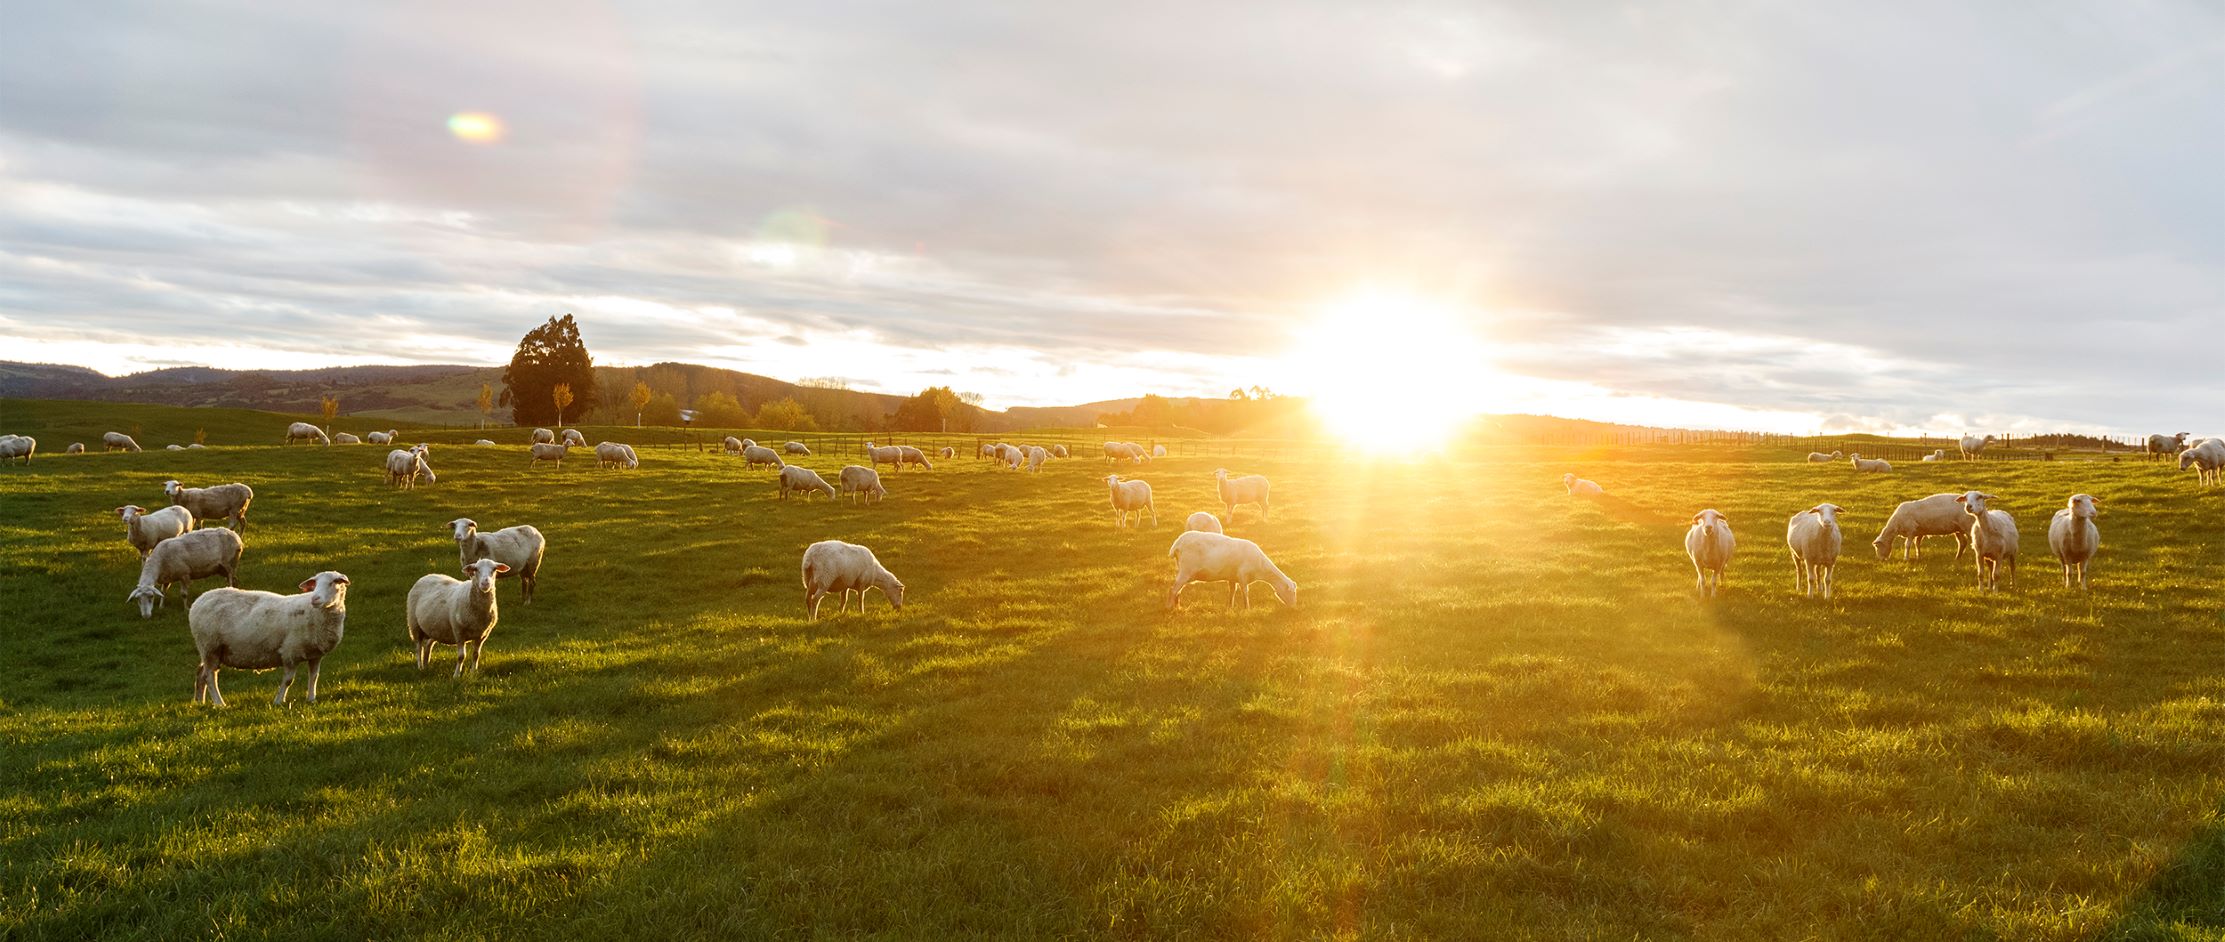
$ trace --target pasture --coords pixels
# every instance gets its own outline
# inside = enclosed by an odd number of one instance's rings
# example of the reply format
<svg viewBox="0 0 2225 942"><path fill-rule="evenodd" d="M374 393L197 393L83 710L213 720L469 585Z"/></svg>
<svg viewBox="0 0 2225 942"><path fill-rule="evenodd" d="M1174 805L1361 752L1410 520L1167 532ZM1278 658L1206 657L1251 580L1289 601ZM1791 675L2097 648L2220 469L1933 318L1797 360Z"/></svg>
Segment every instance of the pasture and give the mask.
<svg viewBox="0 0 2225 942"><path fill-rule="evenodd" d="M1153 483L1158 526L1114 530L1099 457L1057 461L1031 476L962 456L927 472L884 473L885 504L777 501L772 475L717 455L644 448L638 472L599 472L590 453L529 473L522 447L434 446L438 484L403 493L381 485L378 446L236 447L174 453L49 456L0 474L0 937L24 939L227 937L638 938L720 936L1267 938L2210 938L2225 930L2225 620L2225 502L2165 465L2134 461L1907 464L1885 476L1760 454L1705 461L1623 460L1572 451L1456 454L1434 465L1297 458L1173 458L1119 471ZM111 508L160 504L165 479L254 486L242 586L283 591L322 568L352 576L347 638L325 664L318 703L272 708L276 673L226 672L227 710L189 705L195 654L178 602L146 621L125 600L139 568ZM533 522L551 541L536 603L501 586L501 619L475 677L415 670L400 607L416 577L458 568L446 521L465 515L490 528ZM1183 515L1216 506L1211 472L1221 465L1275 480L1273 520L1243 510L1228 532L1258 541L1300 586L1296 610L1258 586L1248 613L1200 585L1173 616L1160 608ZM2021 571L2010 590L1982 597L1944 539L1916 565L1876 560L1867 541L1897 501L1965 487L1995 492L2023 529ZM796 559L805 545L828 537L866 544L908 584L907 608L804 620ZM1846 507L1847 548L1833 602L1796 597L1782 540L1786 515L1826 499ZM2064 588L2046 548L2046 517L2078 490L2106 501L2092 598ZM1698 602L1680 536L1693 511L1725 512L1741 541L1721 599ZM1571 469L1606 486L1606 500L1570 502L1558 482ZM801 460L831 478L849 456Z"/></svg>

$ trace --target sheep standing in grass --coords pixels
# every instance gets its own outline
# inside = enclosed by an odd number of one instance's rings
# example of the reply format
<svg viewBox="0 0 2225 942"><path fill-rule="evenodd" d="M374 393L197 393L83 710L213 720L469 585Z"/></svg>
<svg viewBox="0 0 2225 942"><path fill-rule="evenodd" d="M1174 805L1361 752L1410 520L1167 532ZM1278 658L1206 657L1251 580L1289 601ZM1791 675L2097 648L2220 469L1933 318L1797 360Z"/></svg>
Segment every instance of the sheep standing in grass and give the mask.
<svg viewBox="0 0 2225 942"><path fill-rule="evenodd" d="M1027 461L1026 471L1038 472L1050 456L1048 450L1040 446L1029 446L1026 457Z"/></svg>
<svg viewBox="0 0 2225 942"><path fill-rule="evenodd" d="M1701 597L1713 597L1719 595L1724 577L1724 571L1735 549L1735 538L1727 518L1716 510L1707 509L1695 514L1684 538L1684 545L1695 569L1697 589Z"/></svg>
<svg viewBox="0 0 2225 942"><path fill-rule="evenodd" d="M0 439L0 461L17 461L26 466L30 464L37 445L36 439L26 436L12 435Z"/></svg>
<svg viewBox="0 0 2225 942"><path fill-rule="evenodd" d="M437 483L437 478L425 459L426 450L422 446L411 449L396 449L389 452L386 458L386 479L389 484L406 489L413 489L421 476L428 484Z"/></svg>
<svg viewBox="0 0 2225 942"><path fill-rule="evenodd" d="M74 442L65 448L65 454L82 454L86 452L86 448L83 442Z"/></svg>
<svg viewBox="0 0 2225 942"><path fill-rule="evenodd" d="M732 436L727 436L721 441L722 449L725 454L737 456L741 454L744 446L740 439Z"/></svg>
<svg viewBox="0 0 2225 942"><path fill-rule="evenodd" d="M531 444L554 444L557 440L555 431L544 428L535 428L531 434ZM378 441L374 434L374 444Z"/></svg>
<svg viewBox="0 0 2225 942"><path fill-rule="evenodd" d="M878 561L868 547L834 540L812 543L803 553L801 567L807 617L816 621L821 600L829 593L840 593L841 606L837 613L847 612L851 592L857 592L860 612L864 611L866 590L880 588L896 610L902 610L905 585Z"/></svg>
<svg viewBox="0 0 2225 942"><path fill-rule="evenodd" d="M1000 456L1002 443L982 443L977 450L977 457L985 459L996 459Z"/></svg>
<svg viewBox="0 0 2225 942"><path fill-rule="evenodd" d="M218 671L226 667L262 671L284 667L285 673L273 703L284 706L299 667L307 665L307 701L314 704L321 659L337 647L344 633L347 575L328 570L300 583L301 594L288 596L226 587L210 590L193 603L188 612L189 626L200 658L193 701L225 706L218 683Z"/></svg>
<svg viewBox="0 0 2225 942"><path fill-rule="evenodd" d="M1862 457L1858 452L1851 456L1850 462L1857 472L1880 473L1890 472L1893 468L1887 461L1880 459L1869 459Z"/></svg>
<svg viewBox="0 0 2225 942"><path fill-rule="evenodd" d="M405 619L409 637L415 646L420 672L427 668L434 645L447 644L459 647L458 661L451 677L461 677L468 659L471 670L477 671L484 645L497 624L496 578L510 567L493 559L482 559L462 566L468 580L459 580L436 572L419 578L408 594Z"/></svg>
<svg viewBox="0 0 2225 942"><path fill-rule="evenodd" d="M1144 481L1124 481L1117 475L1108 475L1105 480L1110 489L1110 499L1116 520L1116 528L1128 526L1128 515L1134 512L1139 523L1146 512L1150 515L1153 527L1157 526L1150 485Z"/></svg>
<svg viewBox="0 0 2225 942"><path fill-rule="evenodd" d="M537 443L530 446L529 471L544 462L553 463L556 468L560 470L561 462L566 455L570 446L561 444Z"/></svg>
<svg viewBox="0 0 2225 942"><path fill-rule="evenodd" d="M1837 461L1839 458L1833 454L1827 454L1819 452L1810 452L1805 460L1809 463L1828 463Z"/></svg>
<svg viewBox="0 0 2225 942"><path fill-rule="evenodd" d="M194 529L194 518L188 509L178 506L166 507L152 513L136 505L126 505L115 510L127 528L127 540L138 552L143 561L159 543Z"/></svg>
<svg viewBox="0 0 2225 942"><path fill-rule="evenodd" d="M531 604L537 588L537 576L545 555L546 542L541 532L531 525L520 525L489 532L480 532L471 518L458 518L449 522L458 547L460 563L467 566L482 559L492 559L509 567L504 571L520 581L523 602Z"/></svg>
<svg viewBox="0 0 2225 942"><path fill-rule="evenodd" d="M138 585L126 599L137 603L143 618L150 618L157 607L166 604L166 589L172 585L180 586L185 599L191 600L190 583L193 579L222 575L228 586L237 587L236 577L244 545L238 534L230 529L210 528L179 535L162 542L144 559Z"/></svg>
<svg viewBox="0 0 2225 942"><path fill-rule="evenodd" d="M1975 553L1979 589L1998 591L2001 564L2007 562L2013 584L2018 552L2018 533L2013 520L2005 511L1990 509L1988 504L1996 495L1970 491L1956 498L1971 519L1971 544Z"/></svg>
<svg viewBox="0 0 2225 942"><path fill-rule="evenodd" d="M141 447L131 436L112 431L104 433L103 437L104 451L117 451L138 452L142 451Z"/></svg>
<svg viewBox="0 0 2225 942"><path fill-rule="evenodd" d="M1905 559L1912 563L1920 556L1920 542L1924 537L1952 535L1956 542L1956 560L1962 556L1969 543L1969 522L1957 494L1944 493L1899 503L1872 542L1879 560L1890 560L1895 539L1906 540Z"/></svg>
<svg viewBox="0 0 2225 942"><path fill-rule="evenodd" d="M498 444L492 440L486 439L479 439L471 443L475 446L493 446Z"/></svg>
<svg viewBox="0 0 2225 942"><path fill-rule="evenodd" d="M576 429L564 429L561 434L561 443L569 446L585 448L587 444L582 433Z"/></svg>
<svg viewBox="0 0 2225 942"><path fill-rule="evenodd" d="M1604 495L1603 489L1595 482L1577 477L1572 473L1564 473L1563 482L1569 497L1599 497Z"/></svg>
<svg viewBox="0 0 2225 942"><path fill-rule="evenodd" d="M2191 467L2197 470L2198 486L2215 486L2220 482L2220 470L2225 468L2225 443L2209 438L2190 447L2179 454L2179 469L2183 471Z"/></svg>
<svg viewBox="0 0 2225 942"><path fill-rule="evenodd" d="M1129 460L1133 462L1139 462L1143 460L1143 453L1138 446L1116 441L1108 441L1102 444L1104 453L1108 461Z"/></svg>
<svg viewBox="0 0 2225 942"><path fill-rule="evenodd" d="M1812 598L1819 589L1823 598L1830 599L1834 596L1835 564L1841 553L1842 535L1838 519L1841 509L1836 504L1823 503L1791 516L1788 521L1786 540L1795 565L1797 590Z"/></svg>
<svg viewBox="0 0 2225 942"><path fill-rule="evenodd" d="M907 445L898 447L900 451L900 466L910 466L932 471L933 466L921 449Z"/></svg>
<svg viewBox="0 0 2225 942"><path fill-rule="evenodd" d="M283 444L291 444L297 441L305 441L328 445L333 443L323 430L310 423L297 421L290 424L284 436Z"/></svg>
<svg viewBox="0 0 2225 942"><path fill-rule="evenodd" d="M1056 444L1051 447L1051 452L1053 457L1061 459L1065 459L1069 458L1069 452L1067 446L1060 444Z"/></svg>
<svg viewBox="0 0 2225 942"><path fill-rule="evenodd" d="M1991 435L1980 436L1966 435L1959 440L1959 448L1961 456L1967 460L1975 460L1986 447L1995 442L1995 437Z"/></svg>
<svg viewBox="0 0 2225 942"><path fill-rule="evenodd" d="M398 435L398 430L391 429L389 430L368 432L366 438L370 444L399 444Z"/></svg>
<svg viewBox="0 0 2225 942"><path fill-rule="evenodd" d="M2088 589L2087 574L2090 561L2098 552L2100 538L2094 519L2098 514L2097 499L2087 494L2075 494L2068 499L2066 507L2055 512L2049 528L2049 546L2062 565L2066 588L2075 583L2081 589Z"/></svg>
<svg viewBox="0 0 2225 942"><path fill-rule="evenodd" d="M1152 448L1151 454L1155 458L1168 456L1168 449L1162 444L1155 444Z"/></svg>
<svg viewBox="0 0 2225 942"><path fill-rule="evenodd" d="M1257 474L1231 478L1227 469L1216 469L1215 474L1218 495L1225 508L1227 521L1232 524L1236 507L1245 504L1257 504L1263 521L1269 517L1270 501L1270 481L1263 476Z"/></svg>
<svg viewBox="0 0 2225 942"><path fill-rule="evenodd" d="M334 434L333 441L336 444L359 444L362 440L354 434L342 432Z"/></svg>
<svg viewBox="0 0 2225 942"><path fill-rule="evenodd" d="M2157 434L2148 436L2144 444L2144 452L2151 460L2177 454L2185 449L2187 439L2191 433L2181 432L2174 436Z"/></svg>
<svg viewBox="0 0 2225 942"><path fill-rule="evenodd" d="M938 458L946 460L953 459L956 453L956 449L952 447L946 446L939 449L938 454Z"/></svg>
<svg viewBox="0 0 2225 942"><path fill-rule="evenodd" d="M841 469L838 475L841 492L852 497L854 502L861 497L869 504L885 498L885 488L874 469L856 465L850 465Z"/></svg>
<svg viewBox="0 0 2225 942"><path fill-rule="evenodd" d="M832 500L839 496L836 488L814 471L797 465L783 465L778 476L778 490L780 499L786 500L792 493L800 493L807 503L813 491L823 493Z"/></svg>
<svg viewBox="0 0 2225 942"><path fill-rule="evenodd" d="M810 448L805 444L799 441L790 441L783 444L783 449L786 453L795 455L808 456L813 454Z"/></svg>
<svg viewBox="0 0 2225 942"><path fill-rule="evenodd" d="M784 462L776 451L750 442L744 446L743 455L746 467L752 469L767 467L778 469L784 467Z"/></svg>
<svg viewBox="0 0 2225 942"><path fill-rule="evenodd" d="M1218 533L1224 532L1220 519L1211 513L1203 511L1198 511L1189 515L1185 522L1185 530Z"/></svg>
<svg viewBox="0 0 2225 942"><path fill-rule="evenodd" d="M1191 582L1230 582L1229 608L1234 611L1240 599L1244 608L1250 608L1250 585L1255 582L1267 582L1283 605L1295 607L1297 603L1297 587L1254 542L1210 531L1190 530L1179 535L1171 544L1168 555L1177 559L1177 570L1166 603L1167 611L1177 610L1181 591Z"/></svg>
<svg viewBox="0 0 2225 942"><path fill-rule="evenodd" d="M247 513L254 496L252 490L245 484L233 483L204 488L186 488L174 479L164 483L165 492L175 506L183 506L192 514L196 521L223 520L232 528L243 532Z"/></svg>
<svg viewBox="0 0 2225 942"><path fill-rule="evenodd" d="M902 449L897 446L877 446L871 441L866 441L863 447L869 460L868 465L877 469L879 465L885 463L891 465L894 470L901 471L903 454Z"/></svg>
<svg viewBox="0 0 2225 942"><path fill-rule="evenodd" d="M164 447L169 451L181 451L185 450L184 446L176 444L169 444Z"/></svg>
<svg viewBox="0 0 2225 942"><path fill-rule="evenodd" d="M999 460L1007 470L1020 470L1026 462L1027 452L1018 445L999 445Z"/></svg>
<svg viewBox="0 0 2225 942"><path fill-rule="evenodd" d="M594 446L599 467L605 469L634 469L638 467L638 461L630 447L624 444L605 441Z"/></svg>

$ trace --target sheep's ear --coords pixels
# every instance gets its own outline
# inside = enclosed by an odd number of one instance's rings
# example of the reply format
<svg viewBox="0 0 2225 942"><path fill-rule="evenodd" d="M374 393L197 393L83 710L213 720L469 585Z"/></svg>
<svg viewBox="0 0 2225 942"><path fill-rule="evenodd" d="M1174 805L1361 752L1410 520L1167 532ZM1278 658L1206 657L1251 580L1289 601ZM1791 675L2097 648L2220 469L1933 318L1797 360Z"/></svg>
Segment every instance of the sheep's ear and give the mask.
<svg viewBox="0 0 2225 942"><path fill-rule="evenodd" d="M507 564L497 563L494 571L497 573L509 572L512 569Z"/></svg>
<svg viewBox="0 0 2225 942"><path fill-rule="evenodd" d="M1967 503L1967 495L1957 495L1954 500L1958 503Z"/></svg>
<svg viewBox="0 0 2225 942"><path fill-rule="evenodd" d="M313 590L315 588L317 581L314 577L300 583L298 589L305 592Z"/></svg>

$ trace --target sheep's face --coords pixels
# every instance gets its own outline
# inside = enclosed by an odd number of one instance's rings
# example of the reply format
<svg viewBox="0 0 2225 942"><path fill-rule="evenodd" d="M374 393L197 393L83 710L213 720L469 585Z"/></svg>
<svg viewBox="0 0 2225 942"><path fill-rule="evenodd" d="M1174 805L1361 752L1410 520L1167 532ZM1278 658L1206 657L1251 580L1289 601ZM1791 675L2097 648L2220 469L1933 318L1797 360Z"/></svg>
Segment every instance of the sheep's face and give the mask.
<svg viewBox="0 0 2225 942"><path fill-rule="evenodd" d="M474 521L468 518L458 518L451 521L452 537L460 542L471 538L476 533L476 525Z"/></svg>
<svg viewBox="0 0 2225 942"><path fill-rule="evenodd" d="M2098 516L2098 500L2090 495L2086 494L2076 494L2068 499L2067 505L2075 518L2090 519Z"/></svg>
<svg viewBox="0 0 2225 942"><path fill-rule="evenodd" d="M2191 466L2194 460L2194 452L2190 449L2179 454L2178 466L2181 471L2185 470Z"/></svg>
<svg viewBox="0 0 2225 942"><path fill-rule="evenodd" d="M1882 536L1873 541L1873 547L1880 560L1889 560L1892 552L1891 538Z"/></svg>
<svg viewBox="0 0 2225 942"><path fill-rule="evenodd" d="M1957 502L1962 504L1966 513L1974 517L1982 517L1987 511L1987 503L1994 496L1975 491L1970 491L1956 498Z"/></svg>
<svg viewBox="0 0 2225 942"><path fill-rule="evenodd" d="M163 594L156 586L139 586L127 597L127 601L136 602L143 618L151 618L157 608L163 604L164 600Z"/></svg>
<svg viewBox="0 0 2225 942"><path fill-rule="evenodd" d="M324 571L298 585L299 591L310 593L312 604L317 607L328 609L343 606L349 579L346 575L335 571Z"/></svg>
<svg viewBox="0 0 2225 942"><path fill-rule="evenodd" d="M491 559L481 559L462 566L463 571L469 579L475 591L482 593L493 593L498 574L510 571L510 566Z"/></svg>
<svg viewBox="0 0 2225 942"><path fill-rule="evenodd" d="M1838 515L1842 511L1836 504L1824 503L1811 508L1811 512L1821 517L1827 522L1835 526L1838 524Z"/></svg>
<svg viewBox="0 0 2225 942"><path fill-rule="evenodd" d="M166 496L175 497L180 489L180 482L173 480L169 480L164 483L164 492ZM2185 467L2184 459L2182 459L2182 469Z"/></svg>
<svg viewBox="0 0 2225 942"><path fill-rule="evenodd" d="M884 587L884 592L895 609L902 610L903 603L906 587L900 582L892 579L890 584Z"/></svg>
<svg viewBox="0 0 2225 942"><path fill-rule="evenodd" d="M128 523L135 518L146 513L145 509L136 505L126 505L116 509L120 519Z"/></svg>
<svg viewBox="0 0 2225 942"><path fill-rule="evenodd" d="M1713 509L1706 509L1694 515L1692 522L1693 526L1699 527L1710 530L1728 526L1727 518L1719 512Z"/></svg>
<svg viewBox="0 0 2225 942"><path fill-rule="evenodd" d="M1285 606L1295 608L1297 604L1297 588L1294 582L1273 585L1273 589L1276 596Z"/></svg>

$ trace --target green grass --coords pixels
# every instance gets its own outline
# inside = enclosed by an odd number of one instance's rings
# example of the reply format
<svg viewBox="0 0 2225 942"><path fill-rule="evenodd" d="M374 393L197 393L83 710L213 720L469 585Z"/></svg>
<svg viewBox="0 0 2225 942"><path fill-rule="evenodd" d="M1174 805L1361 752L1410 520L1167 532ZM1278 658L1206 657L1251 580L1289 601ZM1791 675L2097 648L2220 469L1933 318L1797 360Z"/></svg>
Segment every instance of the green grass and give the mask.
<svg viewBox="0 0 2225 942"><path fill-rule="evenodd" d="M0 938L406 937L1851 938L2215 938L2224 929L2225 637L2213 589L2225 576L2225 509L2165 466L2131 462L1953 463L1858 477L1839 464L1585 460L1613 496L1594 506L1560 496L1561 461L1491 453L1434 468L1261 458L1237 466L1275 479L1276 518L1236 522L1300 583L1301 608L1225 613L1204 587L1173 617L1159 609L1182 516L1212 506L1212 458L1169 458L1138 472L1158 491L1157 529L1114 531L1095 459L1055 462L1039 475L1000 474L969 458L889 479L884 506L776 501L771 475L693 451L646 449L640 472L527 472L521 450L435 446L439 485L401 494L380 485L375 448L258 447L45 459L0 474ZM161 480L254 484L243 586L280 590L325 567L352 575L348 638L326 664L319 704L273 709L276 673L226 672L228 710L189 705L195 655L178 606L143 621L125 600L137 568L110 507L159 503ZM410 582L457 566L445 520L539 525L552 543L534 606L503 585L503 616L477 677L415 671L400 612ZM1967 486L1993 490L2023 526L2025 567L2012 591L1980 597L1968 564L1877 562L1865 544L1894 501ZM868 543L910 586L907 609L803 621L797 555L825 537ZM1827 498L1848 508L1849 550L1834 603L1795 598L1780 536L1786 514ZM2061 586L2045 550L2044 519L2075 490L2107 500L2093 602ZM1691 512L1710 505L1727 513L1743 540L1721 600L1697 602L1679 538Z"/></svg>

